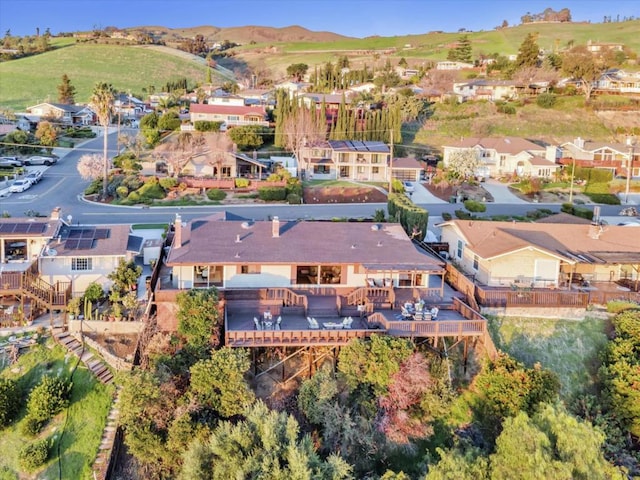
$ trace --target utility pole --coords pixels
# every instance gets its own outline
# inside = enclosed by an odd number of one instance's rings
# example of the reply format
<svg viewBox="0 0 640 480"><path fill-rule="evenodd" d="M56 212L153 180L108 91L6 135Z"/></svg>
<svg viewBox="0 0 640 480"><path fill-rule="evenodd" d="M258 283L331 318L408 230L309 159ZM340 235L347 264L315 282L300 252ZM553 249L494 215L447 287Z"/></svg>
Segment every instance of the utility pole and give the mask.
<svg viewBox="0 0 640 480"><path fill-rule="evenodd" d="M390 129L390 152L389 173L389 194L393 193L392 192L393 178L392 173L393 161L394 157L393 138L393 129Z"/></svg>
<svg viewBox="0 0 640 480"><path fill-rule="evenodd" d="M627 163L627 170L626 181L625 196L624 203L628 205L629 199L629 194L631 177L633 173L633 160L635 139L632 137L627 137L627 144L629 147L629 157Z"/></svg>
<svg viewBox="0 0 640 480"><path fill-rule="evenodd" d="M574 183L575 163L575 157L573 160L572 167L570 183L570 190L569 203L573 204L573 187Z"/></svg>

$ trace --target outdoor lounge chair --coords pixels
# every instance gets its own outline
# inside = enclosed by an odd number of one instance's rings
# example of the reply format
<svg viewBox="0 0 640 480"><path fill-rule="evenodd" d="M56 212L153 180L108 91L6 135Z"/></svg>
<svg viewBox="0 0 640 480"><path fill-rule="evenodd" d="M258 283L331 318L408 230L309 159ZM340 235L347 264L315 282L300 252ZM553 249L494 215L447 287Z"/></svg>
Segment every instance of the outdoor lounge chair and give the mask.
<svg viewBox="0 0 640 480"><path fill-rule="evenodd" d="M343 328L346 329L350 329L353 322L353 318L351 317L345 317L343 320Z"/></svg>
<svg viewBox="0 0 640 480"><path fill-rule="evenodd" d="M258 330L262 330L262 326L260 322L257 317L254 317L254 323L257 331Z"/></svg>
<svg viewBox="0 0 640 480"><path fill-rule="evenodd" d="M311 318L310 324L310 328L313 329L319 329L320 327L318 322L315 318Z"/></svg>

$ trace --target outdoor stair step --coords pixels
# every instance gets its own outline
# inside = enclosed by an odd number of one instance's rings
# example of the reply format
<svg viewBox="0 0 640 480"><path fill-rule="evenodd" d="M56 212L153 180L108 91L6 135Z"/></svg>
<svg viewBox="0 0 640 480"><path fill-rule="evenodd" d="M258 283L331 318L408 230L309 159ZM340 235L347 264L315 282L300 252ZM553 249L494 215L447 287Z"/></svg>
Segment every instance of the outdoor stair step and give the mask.
<svg viewBox="0 0 640 480"><path fill-rule="evenodd" d="M110 371L106 371L99 375L98 376L99 380L104 383L108 383L109 382L113 379L113 375Z"/></svg>
<svg viewBox="0 0 640 480"><path fill-rule="evenodd" d="M92 370L98 366L102 364L102 361L94 358L94 359L88 362L86 362L87 367Z"/></svg>
<svg viewBox="0 0 640 480"><path fill-rule="evenodd" d="M108 368L102 364L98 366L95 367L90 370L93 372L97 377L106 371L108 371Z"/></svg>
<svg viewBox="0 0 640 480"><path fill-rule="evenodd" d="M81 360L86 364L92 360L94 358L92 353L91 352L85 351L86 352L82 355Z"/></svg>

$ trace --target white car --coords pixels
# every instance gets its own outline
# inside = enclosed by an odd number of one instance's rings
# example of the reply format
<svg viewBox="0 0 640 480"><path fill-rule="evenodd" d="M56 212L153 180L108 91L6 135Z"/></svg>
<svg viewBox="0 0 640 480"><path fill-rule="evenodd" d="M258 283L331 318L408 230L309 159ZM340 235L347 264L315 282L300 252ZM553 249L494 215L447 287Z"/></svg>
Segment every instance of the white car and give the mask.
<svg viewBox="0 0 640 480"><path fill-rule="evenodd" d="M38 183L41 179L44 173L40 170L33 170L24 177L25 179L30 181L32 185L34 185Z"/></svg>
<svg viewBox="0 0 640 480"><path fill-rule="evenodd" d="M404 181L403 184L404 189L406 193L412 193L415 191L415 187L414 186L411 182L407 181Z"/></svg>
<svg viewBox="0 0 640 480"><path fill-rule="evenodd" d="M23 192L32 186L31 182L29 180L25 179L19 179L21 180L16 180L9 188L9 192L14 193L19 193Z"/></svg>
<svg viewBox="0 0 640 480"><path fill-rule="evenodd" d="M33 165L45 165L47 166L52 165L58 162L58 158L53 156L33 156L24 160L24 164L28 166Z"/></svg>

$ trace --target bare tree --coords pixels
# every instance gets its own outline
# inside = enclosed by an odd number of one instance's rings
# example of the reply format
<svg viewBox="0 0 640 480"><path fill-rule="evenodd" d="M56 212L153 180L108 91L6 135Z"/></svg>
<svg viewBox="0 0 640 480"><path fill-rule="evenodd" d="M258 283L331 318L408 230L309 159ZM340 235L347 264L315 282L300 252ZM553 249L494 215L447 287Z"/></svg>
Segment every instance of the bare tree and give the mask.
<svg viewBox="0 0 640 480"><path fill-rule="evenodd" d="M120 144L133 153L136 158L139 158L143 151L145 147L146 141L142 135L140 134L135 135L126 133L119 134L118 140Z"/></svg>
<svg viewBox="0 0 640 480"><path fill-rule="evenodd" d="M524 66L513 73L513 80L519 84L524 85L529 85L532 83L547 82L551 85L556 84L560 77L558 72L552 68L542 67L542 68L531 66Z"/></svg>
<svg viewBox="0 0 640 480"><path fill-rule="evenodd" d="M293 113L285 119L283 127L283 134L285 137L285 148L293 152L300 166L304 163L305 170L309 170L310 166L310 162L309 157L305 158L303 153L305 148L309 148L317 145L326 140L326 126L325 119L319 118L318 111L312 110L303 107L294 109Z"/></svg>
<svg viewBox="0 0 640 480"><path fill-rule="evenodd" d="M79 173L84 180L94 180L99 178L102 173L103 167L103 158L98 154L87 154L80 157L77 165L77 169Z"/></svg>
<svg viewBox="0 0 640 480"><path fill-rule="evenodd" d="M216 168L216 172L218 180L222 180L222 168L229 153L234 151L234 144L228 136L225 133L217 132L206 136L203 148L204 152L209 160L208 163Z"/></svg>

